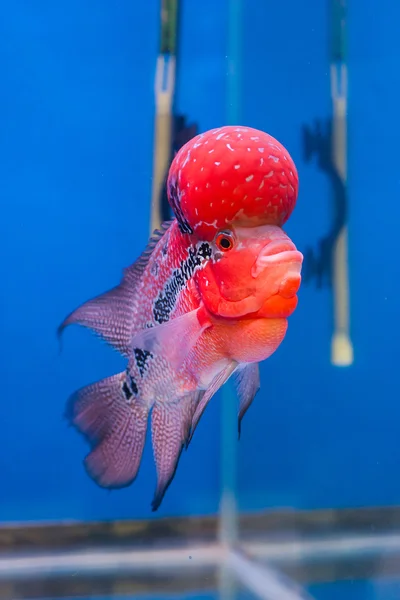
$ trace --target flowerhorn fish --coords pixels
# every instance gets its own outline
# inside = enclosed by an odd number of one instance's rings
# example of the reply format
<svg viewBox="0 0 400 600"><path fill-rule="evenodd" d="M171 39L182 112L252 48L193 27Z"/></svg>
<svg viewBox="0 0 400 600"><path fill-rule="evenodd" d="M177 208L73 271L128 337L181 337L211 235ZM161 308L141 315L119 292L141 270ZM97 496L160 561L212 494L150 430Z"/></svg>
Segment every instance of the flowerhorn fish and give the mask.
<svg viewBox="0 0 400 600"><path fill-rule="evenodd" d="M156 510L174 476L182 448L189 443L207 404L220 387L233 375L239 399L239 425L259 388L259 362L269 357L278 347L286 334L288 318L296 308L303 256L282 229L295 206L298 190L298 175L290 155L278 141L266 133L247 127L226 126L202 133L185 144L176 155L170 168L167 184L168 198L176 217L155 232L144 252L133 265L126 269L118 286L78 307L60 326L59 335L68 325L77 324L90 328L127 358L127 370L82 388L70 398L66 414L68 419L88 440L91 450L84 462L87 472L103 488L120 488L131 484L137 476L150 417L153 450L157 473L157 484L151 509Z"/></svg>

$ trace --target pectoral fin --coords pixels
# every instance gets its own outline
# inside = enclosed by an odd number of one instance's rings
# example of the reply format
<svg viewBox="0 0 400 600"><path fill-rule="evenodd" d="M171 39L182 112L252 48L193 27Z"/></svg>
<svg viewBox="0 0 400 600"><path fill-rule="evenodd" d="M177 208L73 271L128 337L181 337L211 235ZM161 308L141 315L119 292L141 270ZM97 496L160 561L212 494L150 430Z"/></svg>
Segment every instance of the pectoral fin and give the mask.
<svg viewBox="0 0 400 600"><path fill-rule="evenodd" d="M193 416L190 435L186 444L186 448L189 446L195 430L202 415L208 403L213 396L218 390L230 377L237 367L237 362L232 362L219 373L215 377L198 404Z"/></svg>
<svg viewBox="0 0 400 600"><path fill-rule="evenodd" d="M178 371L181 367L187 356L205 330L211 326L211 322L205 318L203 318L203 314L199 308L160 325L138 332L132 339L132 347L144 350L165 358L174 370Z"/></svg>
<svg viewBox="0 0 400 600"><path fill-rule="evenodd" d="M259 367L258 363L251 363L237 370L235 374L235 383L237 392L239 399L238 428L238 434L240 438L242 420L245 414L252 402L260 387L260 382Z"/></svg>

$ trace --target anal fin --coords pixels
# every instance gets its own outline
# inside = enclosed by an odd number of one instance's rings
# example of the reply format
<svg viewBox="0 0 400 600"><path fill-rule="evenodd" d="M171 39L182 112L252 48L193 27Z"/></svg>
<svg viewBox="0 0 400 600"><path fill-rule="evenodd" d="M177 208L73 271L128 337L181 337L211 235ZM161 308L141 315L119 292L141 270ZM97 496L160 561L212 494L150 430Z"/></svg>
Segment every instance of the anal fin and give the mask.
<svg viewBox="0 0 400 600"><path fill-rule="evenodd" d="M152 510L154 511L158 509L168 487L173 479L183 447L188 437L191 425L193 414L201 397L204 392L197 391L187 395L180 399L172 403L156 403L153 408L151 418L153 451L157 472L157 484L152 504Z"/></svg>

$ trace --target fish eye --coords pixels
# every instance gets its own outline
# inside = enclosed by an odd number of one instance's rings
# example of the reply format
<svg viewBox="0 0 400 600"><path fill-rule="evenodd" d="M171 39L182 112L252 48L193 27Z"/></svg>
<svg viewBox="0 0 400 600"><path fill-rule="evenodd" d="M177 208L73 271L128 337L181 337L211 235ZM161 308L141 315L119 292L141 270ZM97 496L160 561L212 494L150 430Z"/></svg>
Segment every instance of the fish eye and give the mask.
<svg viewBox="0 0 400 600"><path fill-rule="evenodd" d="M234 238L232 233L230 232L224 231L217 234L215 242L219 250L226 252L233 248L234 242Z"/></svg>

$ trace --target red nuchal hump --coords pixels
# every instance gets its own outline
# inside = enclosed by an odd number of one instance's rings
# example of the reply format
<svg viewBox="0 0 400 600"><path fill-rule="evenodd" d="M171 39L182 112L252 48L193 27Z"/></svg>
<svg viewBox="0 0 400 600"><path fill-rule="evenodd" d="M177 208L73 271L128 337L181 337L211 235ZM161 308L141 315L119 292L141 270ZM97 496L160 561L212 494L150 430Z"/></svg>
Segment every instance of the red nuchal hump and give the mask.
<svg viewBox="0 0 400 600"><path fill-rule="evenodd" d="M277 224L282 225L287 221L295 206L298 190L298 177L296 167L288 152L280 143L267 133L251 128L235 126L226 126L203 133L190 140L177 154L171 166L168 181L169 200L182 229L189 232L193 232L202 239L212 239L216 231L234 222L243 225Z"/></svg>

